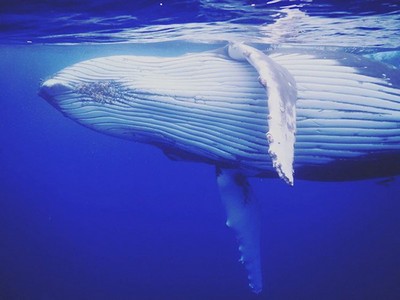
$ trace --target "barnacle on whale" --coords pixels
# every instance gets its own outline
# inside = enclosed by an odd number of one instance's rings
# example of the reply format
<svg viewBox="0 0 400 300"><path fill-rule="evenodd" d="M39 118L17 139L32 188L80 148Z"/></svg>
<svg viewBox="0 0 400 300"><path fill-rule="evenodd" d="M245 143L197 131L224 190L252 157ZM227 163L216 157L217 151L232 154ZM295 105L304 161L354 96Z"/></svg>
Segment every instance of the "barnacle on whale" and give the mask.
<svg viewBox="0 0 400 300"><path fill-rule="evenodd" d="M89 101L94 101L103 104L125 103L124 94L124 89L121 84L114 80L98 80L100 81L84 82L77 84L76 92L82 95L82 96L86 96Z"/></svg>

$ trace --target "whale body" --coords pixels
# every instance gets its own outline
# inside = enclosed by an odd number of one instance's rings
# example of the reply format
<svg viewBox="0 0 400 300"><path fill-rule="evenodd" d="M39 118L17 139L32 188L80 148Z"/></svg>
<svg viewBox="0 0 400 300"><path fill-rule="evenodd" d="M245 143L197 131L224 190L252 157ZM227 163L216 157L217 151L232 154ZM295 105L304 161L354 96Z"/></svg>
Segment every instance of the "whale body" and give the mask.
<svg viewBox="0 0 400 300"><path fill-rule="evenodd" d="M240 245L241 259L247 270L251 289L258 294L262 288L259 239L260 218L257 199L253 195L247 177L279 177L292 186L295 179L340 181L400 175L400 87L398 70L377 61L349 54L314 50L277 50L266 53L247 45L234 43L223 49L174 57L135 56L129 55L102 57L78 63L62 70L41 84L39 95L68 117L89 128L109 135L150 144L160 148L169 158L202 162L215 166L220 195L227 211L227 225L235 230Z"/></svg>

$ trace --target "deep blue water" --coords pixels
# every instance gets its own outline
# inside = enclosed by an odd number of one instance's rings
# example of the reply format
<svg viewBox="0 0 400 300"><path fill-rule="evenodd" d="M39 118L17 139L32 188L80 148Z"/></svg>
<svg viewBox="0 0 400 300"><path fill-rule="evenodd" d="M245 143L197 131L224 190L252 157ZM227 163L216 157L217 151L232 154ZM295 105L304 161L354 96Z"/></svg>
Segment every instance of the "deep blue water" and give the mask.
<svg viewBox="0 0 400 300"><path fill-rule="evenodd" d="M64 117L37 95L40 82L66 66L90 58L116 54L171 55L217 48L233 39L267 45L326 47L361 54L387 53L387 62L398 68L400 45L400 5L395 1L336 1L153 1L35 1L3 1L0 5L0 104L0 299L295 299L400 299L400 186L398 177L351 182L311 182L297 180L293 189L277 179L251 179L255 192L262 204L262 251L264 290L258 297L248 290L245 270L238 262L239 255L234 235L225 225L225 214L219 199L214 167L202 164L171 161L153 147L105 136L87 129Z"/></svg>

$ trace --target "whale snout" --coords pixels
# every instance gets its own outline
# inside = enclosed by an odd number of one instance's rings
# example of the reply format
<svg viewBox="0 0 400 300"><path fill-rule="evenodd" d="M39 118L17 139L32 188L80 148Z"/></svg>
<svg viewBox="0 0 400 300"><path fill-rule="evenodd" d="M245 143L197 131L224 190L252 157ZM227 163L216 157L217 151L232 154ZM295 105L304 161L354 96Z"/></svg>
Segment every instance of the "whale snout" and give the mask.
<svg viewBox="0 0 400 300"><path fill-rule="evenodd" d="M66 82L52 78L47 80L42 83L39 89L38 94L38 95L54 106L58 109L59 107L59 103L61 100L62 95L68 94L71 90L71 87Z"/></svg>

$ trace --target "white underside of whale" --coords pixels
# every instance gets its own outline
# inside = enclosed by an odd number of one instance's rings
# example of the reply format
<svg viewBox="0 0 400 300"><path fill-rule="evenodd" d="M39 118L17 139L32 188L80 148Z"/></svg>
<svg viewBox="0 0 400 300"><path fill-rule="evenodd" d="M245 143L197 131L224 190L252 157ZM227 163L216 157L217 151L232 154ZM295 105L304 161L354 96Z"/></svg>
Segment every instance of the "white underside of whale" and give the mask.
<svg viewBox="0 0 400 300"><path fill-rule="evenodd" d="M257 71L249 64L233 60L215 52L205 52L176 57L115 56L89 60L65 69L51 80L72 87L66 93L58 95L59 108L73 119L96 130L121 137L135 139L142 134L150 143L173 144L173 148L201 155L206 159L215 160L234 165L240 160L239 167L257 172L273 171L266 138L268 109L263 86L259 83ZM295 149L295 170L303 165L312 164L322 165L335 160L352 158L376 151L398 150L400 139L399 121L400 117L399 88L391 86L387 79L363 75L358 69L340 64L338 60L321 58L311 54L295 53L273 53L270 57L276 62L285 67L296 80L297 88L297 129Z"/></svg>

